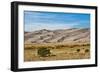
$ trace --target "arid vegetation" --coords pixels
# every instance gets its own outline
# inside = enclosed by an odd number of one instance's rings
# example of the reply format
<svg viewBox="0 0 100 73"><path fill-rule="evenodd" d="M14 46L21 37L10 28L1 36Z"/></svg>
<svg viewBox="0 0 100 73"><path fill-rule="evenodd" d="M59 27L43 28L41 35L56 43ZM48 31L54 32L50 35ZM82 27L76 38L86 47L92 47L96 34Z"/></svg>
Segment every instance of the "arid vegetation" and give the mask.
<svg viewBox="0 0 100 73"><path fill-rule="evenodd" d="M90 30L89 28L80 29L76 28L72 28L72 29L52 30L50 30L44 29L32 32L29 32L25 34L25 41L24 48L25 46L24 55L24 61L43 61L64 60L82 59L89 59L90 57Z"/></svg>
<svg viewBox="0 0 100 73"><path fill-rule="evenodd" d="M72 45L66 44L53 44L55 45L51 44L25 44L24 58L26 58L23 60L28 61L43 61L58 60L68 60L72 59L70 60L75 59L89 59L90 57L90 44L86 43L82 44L84 43L78 44L80 43L76 44L70 44Z"/></svg>

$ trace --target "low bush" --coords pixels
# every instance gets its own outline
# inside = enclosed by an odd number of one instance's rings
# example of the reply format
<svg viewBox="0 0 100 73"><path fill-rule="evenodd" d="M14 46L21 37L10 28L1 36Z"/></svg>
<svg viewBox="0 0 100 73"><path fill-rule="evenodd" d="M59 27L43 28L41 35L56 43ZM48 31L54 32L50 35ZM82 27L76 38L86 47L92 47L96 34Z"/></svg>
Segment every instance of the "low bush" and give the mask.
<svg viewBox="0 0 100 73"><path fill-rule="evenodd" d="M26 50L30 49L34 49L31 47L25 47Z"/></svg>
<svg viewBox="0 0 100 73"><path fill-rule="evenodd" d="M39 48L37 52L39 56L44 57L46 57L50 55L51 54L50 49L49 49L42 47L40 48Z"/></svg>
<svg viewBox="0 0 100 73"><path fill-rule="evenodd" d="M80 52L80 49L75 50L78 52Z"/></svg>
<svg viewBox="0 0 100 73"><path fill-rule="evenodd" d="M89 49L86 49L85 51L86 53L89 52Z"/></svg>

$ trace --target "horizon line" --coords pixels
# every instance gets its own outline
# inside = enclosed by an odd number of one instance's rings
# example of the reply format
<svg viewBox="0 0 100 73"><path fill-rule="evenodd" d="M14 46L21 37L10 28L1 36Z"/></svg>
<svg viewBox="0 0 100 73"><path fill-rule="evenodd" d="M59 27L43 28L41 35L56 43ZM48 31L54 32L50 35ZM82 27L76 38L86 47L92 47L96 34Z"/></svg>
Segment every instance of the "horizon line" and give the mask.
<svg viewBox="0 0 100 73"><path fill-rule="evenodd" d="M88 28L72 28L60 29L45 29L45 28L38 30L36 30L32 31L34 30L30 31L25 31L24 29L24 32L31 32L43 30L55 31L56 30L63 30L74 29L90 29L90 27L86 27Z"/></svg>

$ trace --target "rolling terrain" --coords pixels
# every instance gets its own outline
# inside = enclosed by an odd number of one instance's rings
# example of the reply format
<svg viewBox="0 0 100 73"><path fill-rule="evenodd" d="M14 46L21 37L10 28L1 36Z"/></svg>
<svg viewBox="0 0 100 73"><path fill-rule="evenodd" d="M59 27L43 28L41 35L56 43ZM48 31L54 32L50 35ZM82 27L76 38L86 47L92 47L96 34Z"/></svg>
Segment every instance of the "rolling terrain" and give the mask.
<svg viewBox="0 0 100 73"><path fill-rule="evenodd" d="M90 29L88 28L78 29L80 28L70 28L72 29L67 29L51 30L44 29L40 30L31 32L25 32L24 36L25 40L25 44L24 47L25 45L24 56L24 61L43 61L47 60L45 61L49 60L47 61L54 60L63 60L78 59L89 59L90 57ZM47 57L42 57L38 55L38 51L41 47L44 48L50 49L50 55L46 56Z"/></svg>
<svg viewBox="0 0 100 73"><path fill-rule="evenodd" d="M90 30L87 28L83 29L79 29L73 28L72 29L60 30L45 30L47 29L39 30L40 31L29 32L25 34L25 44L29 44L30 42L30 44L35 43L53 43L57 42L55 43L64 42L89 42L90 40Z"/></svg>

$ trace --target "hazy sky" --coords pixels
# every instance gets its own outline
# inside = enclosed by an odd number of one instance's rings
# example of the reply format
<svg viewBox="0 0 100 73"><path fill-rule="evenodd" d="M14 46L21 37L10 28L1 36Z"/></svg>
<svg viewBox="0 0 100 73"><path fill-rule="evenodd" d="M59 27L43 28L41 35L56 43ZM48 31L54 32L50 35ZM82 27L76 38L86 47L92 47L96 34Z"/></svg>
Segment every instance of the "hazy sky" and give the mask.
<svg viewBox="0 0 100 73"><path fill-rule="evenodd" d="M32 11L24 11L24 17L25 31L32 31L44 29L53 30L58 29L62 29L77 28L90 28L90 14L84 14L80 13L82 14L76 13L68 13L54 12L38 12L34 11L36 12Z"/></svg>

